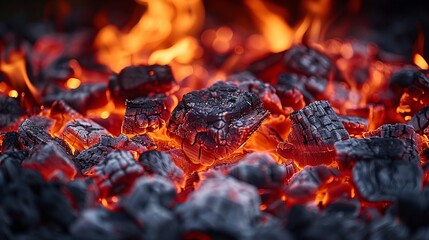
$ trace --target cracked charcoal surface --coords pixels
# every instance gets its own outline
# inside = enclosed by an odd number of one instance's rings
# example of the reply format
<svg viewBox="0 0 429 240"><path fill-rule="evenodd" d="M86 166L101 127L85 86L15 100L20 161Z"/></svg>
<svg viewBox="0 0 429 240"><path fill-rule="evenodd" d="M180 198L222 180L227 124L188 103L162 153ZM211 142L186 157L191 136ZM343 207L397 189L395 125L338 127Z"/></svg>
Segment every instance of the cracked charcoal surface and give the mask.
<svg viewBox="0 0 429 240"><path fill-rule="evenodd" d="M403 117L412 116L420 110L425 107L429 104L429 95L425 94L429 91L429 78L424 74L420 72L416 72L411 84L406 88L401 97L399 105L397 108L397 112L401 114Z"/></svg>
<svg viewBox="0 0 429 240"><path fill-rule="evenodd" d="M1 150L0 152L5 152L9 150L12 151L17 151L22 149L22 147L19 141L19 135L16 131L12 131L10 132L6 132L3 136L2 142L1 145Z"/></svg>
<svg viewBox="0 0 429 240"><path fill-rule="evenodd" d="M308 76L316 76L324 78L328 78L331 71L332 65L333 65L328 57L316 50L307 47L303 45L299 45L293 47L286 51L283 61L288 71L294 72Z"/></svg>
<svg viewBox="0 0 429 240"><path fill-rule="evenodd" d="M138 162L142 165L146 172L152 173L161 176L166 177L180 186L183 186L185 177L183 170L178 167L172 160L168 154L154 150L148 151L140 155Z"/></svg>
<svg viewBox="0 0 429 240"><path fill-rule="evenodd" d="M183 231L201 231L207 233L223 234L223 235L233 239L242 239L249 236L253 227L260 217L260 212L259 208L260 202L259 196L256 189L252 186L229 177L224 178L214 178L203 181L195 191L191 193L187 201L178 207L177 211L179 218L182 223L182 227Z"/></svg>
<svg viewBox="0 0 429 240"><path fill-rule="evenodd" d="M252 153L244 158L238 163L228 169L228 174L233 177L241 181L243 181L254 186L258 188L262 188L277 187L282 185L286 177L286 169L284 165L280 165L276 163L272 157L268 154L264 153Z"/></svg>
<svg viewBox="0 0 429 240"><path fill-rule="evenodd" d="M22 164L23 166L31 169L35 169L39 171L45 179L50 179L54 174L58 174L60 172L65 175L68 179L72 179L76 176L77 172L76 168L72 160L72 156L61 147L58 143L54 142L49 142L42 145L38 145L32 152L28 159L25 159Z"/></svg>
<svg viewBox="0 0 429 240"><path fill-rule="evenodd" d="M244 91L229 83L219 82L207 89L194 91L185 95L181 101L172 113L167 129L169 136L181 144L183 150L193 163L209 166L215 163L217 160L225 158L241 146L260 125L263 120L268 116L268 112L263 109L263 105L257 96L247 91Z"/></svg>
<svg viewBox="0 0 429 240"><path fill-rule="evenodd" d="M0 95L0 130L6 130L14 124L16 124L17 120L24 114L24 109L21 108L19 101L17 98L8 97L6 96Z"/></svg>
<svg viewBox="0 0 429 240"><path fill-rule="evenodd" d="M121 129L122 133L129 134L140 134L148 132L154 132L165 126L170 116L170 112L168 111L166 106L164 102L166 100L165 97L159 97L155 98L139 98L132 100L126 100L126 109L124 118Z"/></svg>
<svg viewBox="0 0 429 240"><path fill-rule="evenodd" d="M415 131L421 134L422 132L423 134L424 130L428 128L429 124L429 105L420 110L416 113L414 115L407 123L413 126Z"/></svg>
<svg viewBox="0 0 429 240"><path fill-rule="evenodd" d="M416 134L413 127L406 124L399 123L395 124L385 124L381 126L375 130L370 132L364 133L364 137L369 137L376 136L384 138L395 138L403 140L405 143L406 149L406 153L403 158L404 160L411 161L419 162L420 161L417 145Z"/></svg>
<svg viewBox="0 0 429 240"><path fill-rule="evenodd" d="M109 153L104 160L97 164L94 169L94 175L92 175L100 189L100 193L102 197L110 196L122 193L124 191L132 184L137 177L141 176L144 172L143 167L138 164L130 153L122 150L118 150Z"/></svg>
<svg viewBox="0 0 429 240"><path fill-rule="evenodd" d="M243 90L251 92L258 96L264 104L265 109L266 109L273 113L282 113L282 103L279 97L276 93L276 89L268 83L265 83L255 77L252 73L248 72L241 72L228 77L227 81L234 83L237 87Z"/></svg>
<svg viewBox="0 0 429 240"><path fill-rule="evenodd" d="M43 103L49 105L56 101L61 100L79 112L83 113L90 109L94 109L102 107L106 105L108 101L106 93L107 88L106 84L102 83L98 83L94 84L81 84L78 88L71 90L67 91L63 91L53 94L47 96L43 98ZM96 101L93 100L96 99Z"/></svg>
<svg viewBox="0 0 429 240"><path fill-rule="evenodd" d="M279 154L287 158L295 159L298 165L303 166L308 165L329 164L334 156L333 147L335 142L349 139L349 135L336 114L327 101L318 101L308 105L304 109L291 113L290 117L292 125L292 129L289 135L286 143L280 143L277 150Z"/></svg>
<svg viewBox="0 0 429 240"><path fill-rule="evenodd" d="M355 164L352 171L352 179L355 186L361 196L369 201L393 201L400 195L406 193L417 192L421 190L423 172L418 163L414 162L385 160L379 159L374 159L371 161L360 161Z"/></svg>
<svg viewBox="0 0 429 240"><path fill-rule="evenodd" d="M140 97L148 96L152 94L168 93L168 92L173 90L177 85L169 65L152 65L148 66L142 65L138 66L129 66L122 69L118 75L112 76L109 82L109 88L115 101L123 104L124 99L134 99Z"/></svg>
<svg viewBox="0 0 429 240"><path fill-rule="evenodd" d="M349 134L357 135L361 135L368 130L368 120L364 118L359 117L347 116L342 115L338 115L339 120L340 120Z"/></svg>
<svg viewBox="0 0 429 240"><path fill-rule="evenodd" d="M385 138L371 137L373 138L359 139L350 139L343 141L335 143L336 160L338 161L340 168L344 169L348 169L352 167L355 162L362 161L372 161L375 159L398 160L403 160L406 154L407 150L406 144L403 140L392 138Z"/></svg>
<svg viewBox="0 0 429 240"><path fill-rule="evenodd" d="M276 93L279 97L283 107L290 107L295 110L297 110L301 109L305 107L305 103L303 95L295 86L281 85L275 85Z"/></svg>
<svg viewBox="0 0 429 240"><path fill-rule="evenodd" d="M100 141L102 135L107 135L108 133L106 129L93 121L88 119L75 119L66 123L63 127L58 134L63 139L74 148L81 151L90 147L96 144Z"/></svg>

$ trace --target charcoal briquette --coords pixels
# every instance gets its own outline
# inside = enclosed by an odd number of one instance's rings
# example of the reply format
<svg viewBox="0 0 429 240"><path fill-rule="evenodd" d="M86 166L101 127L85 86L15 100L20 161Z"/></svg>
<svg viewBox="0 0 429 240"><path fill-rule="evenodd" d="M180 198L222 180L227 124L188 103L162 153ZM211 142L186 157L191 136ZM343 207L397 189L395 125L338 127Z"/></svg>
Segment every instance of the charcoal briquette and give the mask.
<svg viewBox="0 0 429 240"><path fill-rule="evenodd" d="M292 47L285 52L283 61L288 71L308 76L316 76L321 77L327 79L332 70L333 65L330 59L326 56L320 52L314 49L307 47L303 45L298 45L293 47Z"/></svg>

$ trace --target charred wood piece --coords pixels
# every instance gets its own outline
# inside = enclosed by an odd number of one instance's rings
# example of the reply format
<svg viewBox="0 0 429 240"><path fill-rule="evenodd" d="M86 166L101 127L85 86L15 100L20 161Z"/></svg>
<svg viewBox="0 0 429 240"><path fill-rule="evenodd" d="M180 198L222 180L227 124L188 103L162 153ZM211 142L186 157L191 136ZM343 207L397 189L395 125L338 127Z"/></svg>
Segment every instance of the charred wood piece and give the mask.
<svg viewBox="0 0 429 240"><path fill-rule="evenodd" d="M403 158L404 160L408 161L412 161L419 162L420 159L418 151L417 144L416 134L413 127L409 125L405 124L398 123L396 124L386 124L381 126L375 130L370 132L364 133L364 137L371 137L376 136L384 138L395 138L403 140L405 143L406 149L406 153Z"/></svg>
<svg viewBox="0 0 429 240"><path fill-rule="evenodd" d="M73 160L80 171L83 175L93 175L93 167L95 166L104 160L108 154L114 151L114 148L108 146L100 145L102 144L98 144L90 148L84 150L77 155Z"/></svg>
<svg viewBox="0 0 429 240"><path fill-rule="evenodd" d="M72 156L61 147L58 143L52 141L42 145L38 145L29 158L23 161L22 164L25 167L38 170L45 179L50 179L56 175L53 174L62 174L68 178L68 179L72 179L76 176L77 172L76 168L72 160Z"/></svg>
<svg viewBox="0 0 429 240"><path fill-rule="evenodd" d="M287 70L290 72L293 72L307 76L316 76L321 77L327 79L332 70L331 70L333 65L329 58L320 52L314 49L309 48L303 45L299 45L288 49L284 55L283 60Z"/></svg>
<svg viewBox="0 0 429 240"><path fill-rule="evenodd" d="M145 170L147 172L168 178L179 186L184 186L184 177L185 179L184 173L172 160L168 154L154 150L152 151L148 151L139 156L139 160L138 160Z"/></svg>
<svg viewBox="0 0 429 240"><path fill-rule="evenodd" d="M16 124L18 119L24 114L24 110L21 107L18 99L1 95L0 96L0 130L9 130L8 128L12 127L15 123Z"/></svg>
<svg viewBox="0 0 429 240"><path fill-rule="evenodd" d="M176 239L178 235L178 224L172 209L176 195L176 187L169 181L163 177L157 176L152 176L150 177L142 177L137 180L133 188L129 197L125 199L122 204L126 212L135 219L139 226L142 228L143 232L141 237L145 239ZM167 231L164 229L170 229Z"/></svg>
<svg viewBox="0 0 429 240"><path fill-rule="evenodd" d="M276 89L268 83L265 83L255 77L252 73L248 72L241 72L228 77L227 81L231 82L241 89L247 91L251 92L258 96L263 103L265 108L266 109L273 113L282 113L282 104L279 97L276 93Z"/></svg>
<svg viewBox="0 0 429 240"><path fill-rule="evenodd" d="M400 99L399 105L397 108L397 112L399 113L407 120L411 119L412 116L425 107L429 104L429 96L427 93L429 90L429 79L426 75L421 72L415 72L411 83L405 90L402 95Z"/></svg>
<svg viewBox="0 0 429 240"><path fill-rule="evenodd" d="M332 179L341 175L340 171L334 168L329 168L324 165L320 165L316 166L307 166L302 170L293 175L289 180L288 186L286 187L285 191L287 195L296 200L306 201L313 197L316 192L323 184Z"/></svg>
<svg viewBox="0 0 429 240"><path fill-rule="evenodd" d="M374 159L371 161L361 161L356 163L352 171L352 179L354 184L360 195L367 200L372 202L379 201L393 201L400 195L406 193L418 192L421 189L423 172L418 163L405 161L395 161L378 159Z"/></svg>
<svg viewBox="0 0 429 240"><path fill-rule="evenodd" d="M417 80L421 76L422 72L416 68L414 67L404 67L404 68L398 71L393 73L390 79L389 84L389 88L394 94L396 98L391 99L397 101L397 105L399 102L399 100L403 93L406 88L413 84L413 82Z"/></svg>
<svg viewBox="0 0 429 240"><path fill-rule="evenodd" d="M355 138L342 141L335 143L336 159L341 169L350 169L356 162L363 161L369 162L375 159L396 160L403 160L407 152L407 148L405 143L403 140L392 138L387 138L371 137L373 138L359 139L355 139Z"/></svg>
<svg viewBox="0 0 429 240"><path fill-rule="evenodd" d="M15 131L11 131L13 132L8 132L3 135L2 137L3 137L1 145L1 152L3 153L7 151L15 151L22 150L22 147L19 141L19 134Z"/></svg>
<svg viewBox="0 0 429 240"><path fill-rule="evenodd" d="M259 188L266 188L277 187L282 186L284 182L286 177L286 166L277 164L274 160L269 154L263 153L253 153L244 158L240 162L233 166L228 169L228 175Z"/></svg>
<svg viewBox="0 0 429 240"><path fill-rule="evenodd" d="M279 97L283 107L290 107L294 110L299 110L305 107L305 103L303 95L295 86L283 85L275 85L276 92Z"/></svg>
<svg viewBox="0 0 429 240"><path fill-rule="evenodd" d="M149 96L155 94L170 93L177 85L169 65L152 65L148 66L142 65L137 66L128 66L121 70L119 74L111 77L109 81L109 88L115 101L122 104L127 99L134 99L140 97Z"/></svg>
<svg viewBox="0 0 429 240"><path fill-rule="evenodd" d="M421 134L429 127L429 105L428 105L417 112L408 122L411 126L413 126L415 131Z"/></svg>
<svg viewBox="0 0 429 240"><path fill-rule="evenodd" d="M181 144L183 150L193 163L208 166L213 164L220 159L225 158L241 146L257 129L269 113L263 109L263 105L257 96L247 91L242 90L230 83L218 82L209 88L202 90L194 91L185 95L182 100L174 110L168 125L167 131L170 137L171 137Z"/></svg>
<svg viewBox="0 0 429 240"><path fill-rule="evenodd" d="M292 129L288 137L287 142L279 143L277 150L279 154L286 158L290 158L295 159L300 166L311 165L327 164L331 163L335 155L333 151L334 143L343 140L349 139L349 135L340 120L327 101L319 101L310 104L301 110L291 113L290 117L292 125Z"/></svg>
<svg viewBox="0 0 429 240"><path fill-rule="evenodd" d="M358 117L348 116L338 115L339 119L342 123L349 134L354 135L361 135L365 132L368 131L368 120L364 118Z"/></svg>
<svg viewBox="0 0 429 240"><path fill-rule="evenodd" d="M259 209L260 201L256 188L245 183L237 181L233 178L213 178L203 181L195 191L191 193L186 202L177 208L178 214L182 220L182 227L185 232L192 231L197 231L207 233L216 233L228 236L233 239L241 239L245 238L247 234L251 233L255 222L259 218L261 213Z"/></svg>
<svg viewBox="0 0 429 240"><path fill-rule="evenodd" d="M22 150L17 151L13 150L8 150L0 154L0 166L2 166L6 162L10 162L12 161L21 164L23 160L27 158L28 156L28 151Z"/></svg>
<svg viewBox="0 0 429 240"><path fill-rule="evenodd" d="M63 139L73 148L77 150L81 151L90 147L98 143L103 135L107 135L108 133L106 129L94 122L90 120L86 119L75 119L66 123L57 135Z"/></svg>
<svg viewBox="0 0 429 240"><path fill-rule="evenodd" d="M122 193L127 190L127 188L133 184L135 179L144 174L144 168L138 164L130 153L126 151L118 150L120 151L114 151L108 154L105 159L96 165L94 169L94 174L90 177L93 177L100 190L101 197L106 197L116 195Z"/></svg>
<svg viewBox="0 0 429 240"><path fill-rule="evenodd" d="M142 134L148 132L154 132L165 126L170 116L170 112L168 111L165 102L166 98L158 97L160 98L139 98L132 100L126 100L126 109L124 119L122 125L122 133L129 134Z"/></svg>
<svg viewBox="0 0 429 240"><path fill-rule="evenodd" d="M83 113L90 109L100 108L108 103L106 92L107 88L105 84L101 83L97 83L95 84L82 84L77 88L72 90L66 91L60 91L57 93L48 95L43 98L43 104L51 104L55 101L60 100L66 103L79 112Z"/></svg>

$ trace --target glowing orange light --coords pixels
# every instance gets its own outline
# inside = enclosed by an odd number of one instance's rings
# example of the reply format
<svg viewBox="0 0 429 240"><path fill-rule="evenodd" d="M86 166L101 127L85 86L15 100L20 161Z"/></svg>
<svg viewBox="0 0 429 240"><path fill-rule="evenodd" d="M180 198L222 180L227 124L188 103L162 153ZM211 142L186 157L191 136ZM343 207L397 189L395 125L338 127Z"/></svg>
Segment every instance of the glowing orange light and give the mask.
<svg viewBox="0 0 429 240"><path fill-rule="evenodd" d="M0 82L0 92L5 92L7 88L7 87L6 83L2 82Z"/></svg>
<svg viewBox="0 0 429 240"><path fill-rule="evenodd" d="M267 209L267 205L263 204L260 205L260 210L263 211Z"/></svg>
<svg viewBox="0 0 429 240"><path fill-rule="evenodd" d="M429 66L425 59L419 54L417 52L414 56L414 60L413 58L415 64L422 69L426 69L425 70L429 69Z"/></svg>
<svg viewBox="0 0 429 240"><path fill-rule="evenodd" d="M103 111L100 115L100 117L103 119L105 119L109 118L110 114L110 112L108 111Z"/></svg>
<svg viewBox="0 0 429 240"><path fill-rule="evenodd" d="M81 83L81 81L79 79L75 78L69 78L65 84L67 88L71 89L75 89L79 87Z"/></svg>
<svg viewBox="0 0 429 240"><path fill-rule="evenodd" d="M9 90L9 94L8 92L9 97L17 98L19 95L17 91L15 90L11 90L10 92Z"/></svg>

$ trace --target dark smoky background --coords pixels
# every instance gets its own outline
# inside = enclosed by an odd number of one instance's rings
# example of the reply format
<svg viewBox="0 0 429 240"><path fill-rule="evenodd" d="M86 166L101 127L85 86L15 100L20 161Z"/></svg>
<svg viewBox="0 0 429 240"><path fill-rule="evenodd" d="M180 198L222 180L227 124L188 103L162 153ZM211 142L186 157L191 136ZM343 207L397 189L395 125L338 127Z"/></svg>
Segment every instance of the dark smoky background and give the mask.
<svg viewBox="0 0 429 240"><path fill-rule="evenodd" d="M283 17L292 28L298 26L309 12L315 11L316 16L319 6L329 7L321 17L323 21L323 39L336 38L354 38L374 42L382 49L390 53L410 59L415 48L419 47L425 58L429 57L429 11L425 0L306 0L272 0L266 1L271 11ZM134 1L96 0L91 1L79 0L48 0L26 1L0 1L0 36L3 40L5 35L12 33L21 38L32 41L44 33L53 31L66 32L84 28L94 31L109 23L114 24L124 29L132 26L137 20L141 13L145 11L145 6ZM203 0L206 14L206 20L205 25L234 25L248 32L257 31L249 9L245 6L245 0ZM423 36L416 44L419 34Z"/></svg>

